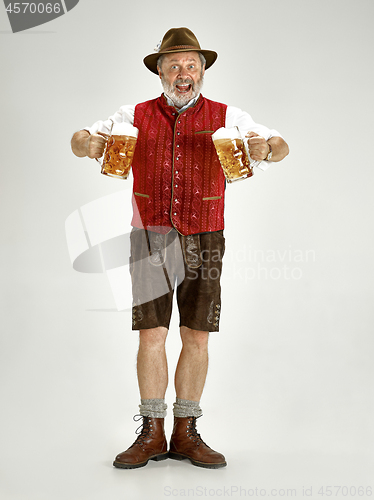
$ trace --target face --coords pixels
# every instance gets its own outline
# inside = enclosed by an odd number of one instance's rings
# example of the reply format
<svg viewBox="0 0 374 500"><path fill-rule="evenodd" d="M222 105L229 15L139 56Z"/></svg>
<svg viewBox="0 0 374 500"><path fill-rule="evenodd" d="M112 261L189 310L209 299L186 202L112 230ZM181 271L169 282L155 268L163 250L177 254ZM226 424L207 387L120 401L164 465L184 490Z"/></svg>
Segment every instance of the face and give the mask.
<svg viewBox="0 0 374 500"><path fill-rule="evenodd" d="M205 72L205 67L202 67L198 52L185 52L166 54L162 61L161 68L157 67L165 94L173 101L176 107L182 107L199 94L203 84L203 76Z"/></svg>

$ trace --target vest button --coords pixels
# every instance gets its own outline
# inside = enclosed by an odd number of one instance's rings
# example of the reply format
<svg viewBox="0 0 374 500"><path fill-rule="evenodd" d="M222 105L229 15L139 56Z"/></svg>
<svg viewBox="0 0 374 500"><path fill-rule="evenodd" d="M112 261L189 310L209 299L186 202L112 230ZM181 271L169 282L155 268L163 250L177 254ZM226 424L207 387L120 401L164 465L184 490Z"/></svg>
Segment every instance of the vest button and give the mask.
<svg viewBox="0 0 374 500"><path fill-rule="evenodd" d="M178 143L177 148L179 148L180 147Z"/></svg>
<svg viewBox="0 0 374 500"><path fill-rule="evenodd" d="M174 216L178 215L176 214L178 213L174 213Z"/></svg>
<svg viewBox="0 0 374 500"><path fill-rule="evenodd" d="M175 187L176 188L179 186L176 184Z"/></svg>
<svg viewBox="0 0 374 500"><path fill-rule="evenodd" d="M177 135L180 135L180 132L177 132Z"/></svg>

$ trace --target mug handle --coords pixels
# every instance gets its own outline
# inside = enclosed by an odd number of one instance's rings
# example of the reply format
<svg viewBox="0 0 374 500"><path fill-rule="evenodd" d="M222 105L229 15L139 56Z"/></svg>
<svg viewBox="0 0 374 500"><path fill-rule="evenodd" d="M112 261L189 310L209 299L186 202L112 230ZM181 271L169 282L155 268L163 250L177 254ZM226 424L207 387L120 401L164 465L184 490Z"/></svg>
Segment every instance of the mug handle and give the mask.
<svg viewBox="0 0 374 500"><path fill-rule="evenodd" d="M251 168L258 166L261 162L262 161L254 160L252 159L249 152L248 144L248 140L249 138L244 137L243 140L243 142L245 146L248 157L250 164Z"/></svg>
<svg viewBox="0 0 374 500"><path fill-rule="evenodd" d="M254 160L252 159L249 152L248 143L249 138L245 137L245 136L243 137L237 126L235 126L238 130L242 138L243 142L248 158L251 168L258 166L261 162L262 161Z"/></svg>
<svg viewBox="0 0 374 500"><path fill-rule="evenodd" d="M103 158L104 160L107 144L107 143L112 134L112 130L114 125L114 123L111 119L112 124L110 130L108 138L106 140L106 145L104 149L103 155L99 159L97 158L94 159L100 164L101 168L103 168Z"/></svg>
<svg viewBox="0 0 374 500"><path fill-rule="evenodd" d="M257 166L262 162L255 160L253 160L250 155L249 153L248 142L248 138L244 136L244 138L238 126L234 126L237 130L243 142L244 146L250 165L251 169L253 169L253 167Z"/></svg>

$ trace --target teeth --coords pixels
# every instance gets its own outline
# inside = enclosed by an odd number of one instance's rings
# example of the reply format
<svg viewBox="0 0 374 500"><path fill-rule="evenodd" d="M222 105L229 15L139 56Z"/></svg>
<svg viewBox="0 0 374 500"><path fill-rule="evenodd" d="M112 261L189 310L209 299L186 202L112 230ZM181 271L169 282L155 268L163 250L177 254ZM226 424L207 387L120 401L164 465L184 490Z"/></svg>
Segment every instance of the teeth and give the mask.
<svg viewBox="0 0 374 500"><path fill-rule="evenodd" d="M184 92L188 91L190 87L190 85L177 85L176 87L179 91Z"/></svg>

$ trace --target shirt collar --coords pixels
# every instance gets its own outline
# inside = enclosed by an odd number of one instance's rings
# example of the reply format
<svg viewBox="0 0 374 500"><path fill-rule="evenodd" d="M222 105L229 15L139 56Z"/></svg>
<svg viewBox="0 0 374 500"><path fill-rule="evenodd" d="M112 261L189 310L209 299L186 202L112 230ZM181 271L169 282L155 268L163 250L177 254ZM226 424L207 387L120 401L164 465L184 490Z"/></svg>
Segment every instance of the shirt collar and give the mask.
<svg viewBox="0 0 374 500"><path fill-rule="evenodd" d="M177 111L180 113L181 113L190 107L194 106L200 96L200 92L196 97L192 99L184 106ZM175 107L175 105L171 99L164 93L165 99L166 97L167 103L170 107L171 106Z"/></svg>

